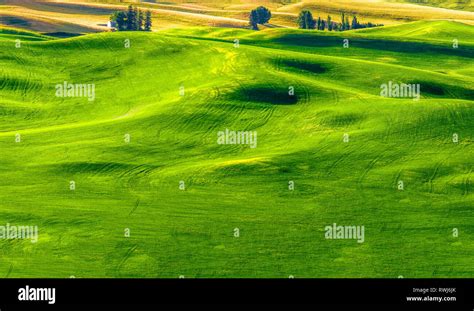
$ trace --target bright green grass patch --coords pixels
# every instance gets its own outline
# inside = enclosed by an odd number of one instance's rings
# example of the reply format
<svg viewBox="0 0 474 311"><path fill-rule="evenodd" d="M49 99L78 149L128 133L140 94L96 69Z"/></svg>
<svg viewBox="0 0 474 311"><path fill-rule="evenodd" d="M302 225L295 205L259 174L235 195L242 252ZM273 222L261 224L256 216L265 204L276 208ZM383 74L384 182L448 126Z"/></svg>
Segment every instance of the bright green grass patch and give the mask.
<svg viewBox="0 0 474 311"><path fill-rule="evenodd" d="M43 35L30 31L22 30L15 28L11 28L0 26L0 39L5 40L15 40L17 39L31 41L38 41L51 39L52 38L44 35Z"/></svg>
<svg viewBox="0 0 474 311"><path fill-rule="evenodd" d="M459 42L470 43L474 43L474 27L469 25L457 22L441 21L418 21L416 22L408 23L400 25L365 29L354 31L360 34L377 36L380 37L392 37L413 39L446 41L451 42L456 38Z"/></svg>
<svg viewBox="0 0 474 311"><path fill-rule="evenodd" d="M1 240L0 276L9 277L215 277L395 277L471 277L474 273L472 262L474 225L472 182L474 117L473 102L472 49L452 52L430 38L414 40L425 49L420 54L406 46L389 50L382 45L399 39L388 40L373 34L348 49L331 44L328 35L301 31L231 32L211 29L173 30L157 33L111 33L42 42L24 42L22 49L15 49L10 40L1 40L0 103L0 224L39 225L39 239L36 244L26 240ZM421 83L421 100L379 97L380 85L389 81ZM217 144L217 133L225 129L258 131L258 147ZM96 99L55 97L55 85L64 81L75 83L95 83ZM365 225L365 241L324 239L325 225ZM286 97L290 87L294 87L295 97ZM288 181L295 181L295 190L288 190ZM397 190L398 181L404 181L404 191ZM234 46L234 38L242 38L239 48ZM131 39L131 48L124 48L125 39ZM343 143L343 134L349 134L349 143ZM453 134L458 134L459 143L452 143ZM70 181L75 181L76 190L70 191ZM453 228L459 229L459 237L452 236ZM346 33L354 41L361 35ZM21 142L15 142L15 134L21 134ZM179 188L180 180L185 182L185 191ZM130 229L130 237L123 236L126 228ZM241 237L233 236L237 227ZM130 134L129 144L123 139Z"/></svg>

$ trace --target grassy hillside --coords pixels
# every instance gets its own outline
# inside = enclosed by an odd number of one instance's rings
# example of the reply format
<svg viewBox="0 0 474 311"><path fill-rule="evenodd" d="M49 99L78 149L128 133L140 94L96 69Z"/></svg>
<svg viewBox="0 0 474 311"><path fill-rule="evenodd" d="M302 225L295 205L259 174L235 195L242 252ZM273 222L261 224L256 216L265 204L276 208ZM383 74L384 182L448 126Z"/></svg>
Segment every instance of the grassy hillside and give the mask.
<svg viewBox="0 0 474 311"><path fill-rule="evenodd" d="M409 40L429 38L435 40L451 42L456 39L465 43L474 43L474 27L465 24L445 21L420 21L418 22L408 23L401 25L386 27L381 27L357 30L358 33L366 35L374 35L378 37L389 37L404 38Z"/></svg>
<svg viewBox="0 0 474 311"><path fill-rule="evenodd" d="M48 40L53 38L47 36L36 33L35 32L27 31L15 28L1 27L0 25L0 35L3 39L8 40L19 40L17 39L29 41L44 40Z"/></svg>
<svg viewBox="0 0 474 311"><path fill-rule="evenodd" d="M155 33L103 33L68 39L24 42L19 50L13 44L18 34L2 31L0 37L0 163L0 224L39 225L39 241L1 240L0 276L7 277L189 277L289 277L473 277L474 225L472 180L474 119L473 102L474 88L473 43L465 41L473 27L450 23L426 23L374 30L339 34L281 29L256 32L240 29L197 28L168 30ZM380 85L389 81L421 84L421 100L379 97ZM227 129L258 132L258 147L217 144L217 132ZM96 84L96 99L55 97L55 85L63 82ZM324 239L325 225L365 225L365 241ZM450 36L461 38L459 49L451 49ZM342 38L350 38L350 48L342 48ZM460 136L459 143L452 143L453 132ZM404 191L396 189L399 180L404 181ZM131 48L123 48L125 39L131 39ZM288 87L295 87L295 96L288 96ZM295 190L288 190L288 181L295 181ZM452 228L459 228L459 237L453 237ZM233 47L235 38L241 39L239 48ZM70 181L76 181L76 190L70 190ZM233 236L235 228L240 229L240 237ZM15 134L21 134L21 142L15 142ZM343 142L343 134L349 134L349 142ZM185 182L185 191L179 188L180 180ZM123 236L126 228L130 228L130 237ZM131 136L129 144L123 140L126 134ZM178 92L184 86L184 97Z"/></svg>

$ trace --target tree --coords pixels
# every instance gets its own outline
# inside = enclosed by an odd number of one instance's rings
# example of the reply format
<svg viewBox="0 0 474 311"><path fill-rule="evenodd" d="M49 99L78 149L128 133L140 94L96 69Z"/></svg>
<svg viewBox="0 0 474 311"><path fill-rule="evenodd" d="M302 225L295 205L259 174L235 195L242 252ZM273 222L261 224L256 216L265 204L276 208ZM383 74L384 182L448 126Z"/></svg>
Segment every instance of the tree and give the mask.
<svg viewBox="0 0 474 311"><path fill-rule="evenodd" d="M356 16L354 16L352 21L352 25L351 27L352 29L356 29L359 28L359 24L357 20Z"/></svg>
<svg viewBox="0 0 474 311"><path fill-rule="evenodd" d="M117 24L117 28L119 31L124 30L125 30L126 26L126 15L125 13L121 11L116 11L118 12L114 12L110 17L110 21L114 22Z"/></svg>
<svg viewBox="0 0 474 311"><path fill-rule="evenodd" d="M316 25L317 25L316 28L317 30L321 30L321 19L322 18L318 17Z"/></svg>
<svg viewBox="0 0 474 311"><path fill-rule="evenodd" d="M332 31L333 29L331 18L331 17L329 14L327 17L328 31Z"/></svg>
<svg viewBox="0 0 474 311"><path fill-rule="evenodd" d="M117 18L118 15L120 11L117 11L113 13L109 18L110 21L116 22Z"/></svg>
<svg viewBox="0 0 474 311"><path fill-rule="evenodd" d="M324 31L326 27L326 22L323 20L321 20L321 29L320 30Z"/></svg>
<svg viewBox="0 0 474 311"><path fill-rule="evenodd" d="M301 11L298 17L297 22L300 29L314 29L316 23L313 17L311 12L307 10L302 10L304 11Z"/></svg>
<svg viewBox="0 0 474 311"><path fill-rule="evenodd" d="M119 11L115 12L111 15L110 20L117 22L117 29L120 31L151 31L152 21L151 11L147 10L145 13L138 9L131 6L129 6L127 12Z"/></svg>
<svg viewBox="0 0 474 311"><path fill-rule="evenodd" d="M349 19L346 15L345 19L346 17L345 24L345 29L348 30L350 29L350 26Z"/></svg>
<svg viewBox="0 0 474 311"><path fill-rule="evenodd" d="M151 15L151 11L149 10L147 10L145 14L145 23L144 30L147 31L151 31L152 21Z"/></svg>
<svg viewBox="0 0 474 311"><path fill-rule="evenodd" d="M126 25L127 30L131 31L134 30L135 19L134 15L134 11L132 5L129 5L127 15L127 21Z"/></svg>
<svg viewBox="0 0 474 311"><path fill-rule="evenodd" d="M306 22L306 16L308 11L301 11L298 16L297 21L297 22L299 29L307 29Z"/></svg>
<svg viewBox="0 0 474 311"><path fill-rule="evenodd" d="M306 23L307 29L315 29L316 23L316 22L313 17L311 12L308 11L308 14L306 14Z"/></svg>
<svg viewBox="0 0 474 311"><path fill-rule="evenodd" d="M268 22L270 20L271 16L271 12L267 8L263 6L259 6L256 10L257 14L257 20L258 24L264 24Z"/></svg>
<svg viewBox="0 0 474 311"><path fill-rule="evenodd" d="M250 25L253 30L258 30L258 22L259 18L258 15L257 10L252 10L250 13L249 17L249 21Z"/></svg>
<svg viewBox="0 0 474 311"><path fill-rule="evenodd" d="M344 31L345 29L345 18L344 11L341 16L341 30Z"/></svg>
<svg viewBox="0 0 474 311"><path fill-rule="evenodd" d="M116 20L117 25L117 29L120 31L122 31L126 29L127 17L125 13L126 12L119 11L121 12L118 12Z"/></svg>
<svg viewBox="0 0 474 311"><path fill-rule="evenodd" d="M143 30L143 24L144 20L143 13L140 9L138 12L137 25L137 29L141 31Z"/></svg>
<svg viewBox="0 0 474 311"><path fill-rule="evenodd" d="M133 14L133 29L131 30L139 30L139 13L137 7L134 7Z"/></svg>

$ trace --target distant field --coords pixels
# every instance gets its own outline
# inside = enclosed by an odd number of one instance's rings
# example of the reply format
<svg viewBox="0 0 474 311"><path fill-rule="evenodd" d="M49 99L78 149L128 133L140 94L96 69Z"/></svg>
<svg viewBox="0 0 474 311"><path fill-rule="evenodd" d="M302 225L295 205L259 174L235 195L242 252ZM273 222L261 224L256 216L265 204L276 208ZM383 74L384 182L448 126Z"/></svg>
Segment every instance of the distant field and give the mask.
<svg viewBox="0 0 474 311"><path fill-rule="evenodd" d="M391 0L394 2L402 2L411 3L430 6L446 8L453 9L464 10L472 12L474 11L474 5L471 0Z"/></svg>
<svg viewBox="0 0 474 311"><path fill-rule="evenodd" d="M101 33L66 39L54 39L31 32L0 27L0 224L37 225L40 233L37 244L26 240L0 240L2 277L187 277L313 277L462 278L474 276L474 202L472 182L474 159L474 57L473 26L451 21L419 21L389 27L335 33L275 28L256 32L240 28L194 27L163 29L155 33L131 32ZM380 85L389 82L421 84L421 99L380 97ZM217 144L217 132L227 130L258 131L258 147ZM325 225L365 225L365 241L325 239ZM55 97L55 85L64 83L95 83L95 99ZM297 5L284 7L279 11L297 12ZM459 39L459 48L452 49L453 38ZM350 48L343 48L343 39L349 39ZM131 48L124 48L125 39L130 39ZM453 228L459 229L459 237L453 237ZM16 39L21 39L21 48L15 48ZM294 190L289 189L289 181L294 181ZM295 95L287 94L291 86Z"/></svg>
<svg viewBox="0 0 474 311"><path fill-rule="evenodd" d="M201 1L190 3L180 0L171 2L156 2L152 1L136 2L138 6L153 10L154 30L195 26L206 26L234 28L247 28L249 11L260 4L264 4L272 10L272 17L269 27L288 27L295 28L297 16L302 9L310 9L314 15L326 18L329 14L338 22L343 11L351 17L355 13L361 22L369 22L389 25L415 21L438 19L456 21L474 25L474 12L425 6L408 3L392 2L377 0L329 0L287 1L283 2L275 1L261 1L257 3L250 1L225 1L221 2ZM119 10L125 10L128 4L117 1L70 1L66 0L54 1L47 0L43 1L24 0L20 2L15 0L0 0L0 24L10 27L17 27L44 33L64 32L79 33L89 33L107 30L106 24L112 12Z"/></svg>
<svg viewBox="0 0 474 311"><path fill-rule="evenodd" d="M315 1L311 0L297 3L282 7L277 11L297 14L303 9L308 9L324 18L329 14L338 18L342 11L350 16L355 13L360 20L386 24L386 25L403 22L430 19L456 20L471 24L474 24L474 13L470 12L437 8L405 3L394 3L382 1L364 0L323 0Z"/></svg>

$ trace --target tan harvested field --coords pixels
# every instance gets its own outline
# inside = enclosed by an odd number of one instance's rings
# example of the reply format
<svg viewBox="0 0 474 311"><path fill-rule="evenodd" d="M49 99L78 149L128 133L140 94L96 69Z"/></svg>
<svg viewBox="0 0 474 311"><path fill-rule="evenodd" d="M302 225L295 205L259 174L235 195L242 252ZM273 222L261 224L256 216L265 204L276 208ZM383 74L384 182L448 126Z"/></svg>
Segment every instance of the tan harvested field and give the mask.
<svg viewBox="0 0 474 311"><path fill-rule="evenodd" d="M436 20L440 19L458 21L470 24L474 24L474 13L465 11L431 7L404 3L392 3L380 0L309 0L279 8L278 11L296 14L305 8L323 17L329 14L333 16L338 16L343 12L350 15L355 14L359 17L359 19L365 22L369 21L378 23L391 24L410 21L423 20Z"/></svg>
<svg viewBox="0 0 474 311"><path fill-rule="evenodd" d="M340 14L344 12L350 16L356 14L361 22L381 23L387 25L426 19L439 19L460 21L469 24L474 24L474 13L470 12L378 0L328 0L290 1L285 3L265 0L261 1L227 1L211 2L207 0L197 3L188 3L179 0L165 3L141 2L136 4L141 7L150 9L153 14L153 30L177 27L190 26L208 26L242 28L248 26L248 17L249 11L259 5L264 5L271 9L273 15L268 27L295 27L297 15L302 9L310 9L315 17L331 15L335 21L340 18ZM57 32L86 33L109 30L105 27L109 17L114 11L126 9L128 4L113 0L105 1L45 0L41 1L25 0L0 0L0 24L46 33Z"/></svg>
<svg viewBox="0 0 474 311"><path fill-rule="evenodd" d="M74 32L88 32L103 31L107 30L106 25L110 15L115 11L120 10L126 10L128 4L112 4L85 2L33 1L23 1L3 0L0 4L4 5L0 11L0 24L33 30L40 32L50 32L55 29L54 25L57 24L57 31L63 31L63 24L71 24L69 31ZM148 5L154 16L154 29L184 26L205 26L228 27L246 27L248 23L246 18L242 20L234 17L220 16L218 14L212 15L212 12L202 13L196 8L171 6L158 6ZM26 21L20 23L11 22L16 18ZM39 20L43 20L42 24L36 21Z"/></svg>

